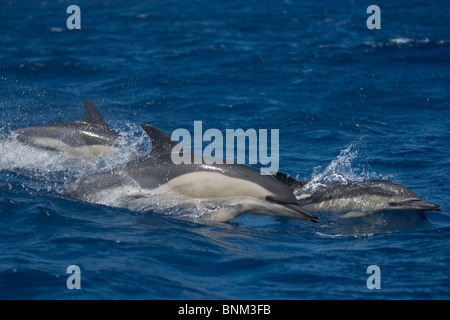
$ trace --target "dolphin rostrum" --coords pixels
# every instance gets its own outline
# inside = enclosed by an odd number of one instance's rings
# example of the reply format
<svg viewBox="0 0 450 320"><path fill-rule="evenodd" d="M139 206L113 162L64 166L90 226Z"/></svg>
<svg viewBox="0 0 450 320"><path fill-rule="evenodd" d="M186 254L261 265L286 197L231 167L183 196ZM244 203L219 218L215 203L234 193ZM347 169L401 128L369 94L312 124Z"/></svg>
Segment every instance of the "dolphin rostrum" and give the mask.
<svg viewBox="0 0 450 320"><path fill-rule="evenodd" d="M122 207L138 211L146 211L154 205L171 204L175 207L207 205L208 211L201 215L200 219L222 222L231 220L244 212L292 217L317 222L318 218L300 207L292 191L285 185L270 175L261 175L260 170L243 164L174 164L171 159L171 152L178 142L172 141L170 136L156 127L143 124L143 128L150 137L152 144L152 150L150 154L108 171L90 175L69 185L64 193L70 197L91 202Z"/></svg>
<svg viewBox="0 0 450 320"><path fill-rule="evenodd" d="M113 130L106 122L95 106L91 102L84 100L86 111L84 118L78 121L49 124L23 128L13 131L10 136L27 145L51 151L65 152L69 157L78 158L88 158L97 157L102 154L107 155L112 155L115 151L114 147L117 139L120 135Z"/></svg>
<svg viewBox="0 0 450 320"><path fill-rule="evenodd" d="M277 172L274 176L293 190L301 206L306 209L314 212L325 211L343 213L342 217L346 218L362 216L368 215L378 211L405 210L428 211L440 211L442 208L438 205L424 201L417 195L406 187L400 184L385 180L374 180L350 181L346 184L333 183L317 185L314 189L307 187L307 182L299 180L282 172Z"/></svg>

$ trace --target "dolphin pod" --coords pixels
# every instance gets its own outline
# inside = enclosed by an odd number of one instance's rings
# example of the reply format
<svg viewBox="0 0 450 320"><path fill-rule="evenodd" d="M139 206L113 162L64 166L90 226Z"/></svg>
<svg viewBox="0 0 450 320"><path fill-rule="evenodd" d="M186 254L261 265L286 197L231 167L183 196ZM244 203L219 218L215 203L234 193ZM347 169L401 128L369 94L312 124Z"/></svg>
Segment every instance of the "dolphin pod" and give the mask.
<svg viewBox="0 0 450 320"><path fill-rule="evenodd" d="M163 202L182 207L204 204L210 207L207 213L200 215L200 219L222 222L231 220L243 213L264 214L292 217L317 223L318 218L310 212L333 211L340 212L344 218L368 215L380 210L410 210L433 211L441 210L440 206L426 202L406 187L386 180L372 180L351 182L346 185L333 184L323 185L312 191L306 188L307 182L296 179L282 172L271 175L261 175L259 170L250 166L241 164L174 164L170 157L172 150L178 143L171 140L170 136L158 128L148 125L142 125L143 129L149 136L152 143L151 153L107 171L89 175L70 184L63 193L71 198L102 204L101 198L106 194L117 194L122 200L112 204L138 211ZM49 124L19 129L9 134L22 143L41 149L65 153L70 158L87 158L114 153L119 135L106 122L98 110L91 102L84 100L86 112L84 118L78 121Z"/></svg>

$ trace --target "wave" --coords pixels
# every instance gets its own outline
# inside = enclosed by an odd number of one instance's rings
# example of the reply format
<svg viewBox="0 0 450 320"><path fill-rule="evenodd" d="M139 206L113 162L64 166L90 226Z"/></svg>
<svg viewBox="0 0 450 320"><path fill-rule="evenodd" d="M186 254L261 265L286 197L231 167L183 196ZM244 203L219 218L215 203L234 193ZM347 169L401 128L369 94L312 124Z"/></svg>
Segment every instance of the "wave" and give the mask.
<svg viewBox="0 0 450 320"><path fill-rule="evenodd" d="M364 46L365 45L375 48L380 47L396 47L400 48L405 47L413 47L426 45L435 46L439 46L449 44L450 40L437 40L428 38L428 37L424 38L420 38L416 39L417 38L399 37L394 38L390 38L386 40L378 41L370 41L364 42Z"/></svg>

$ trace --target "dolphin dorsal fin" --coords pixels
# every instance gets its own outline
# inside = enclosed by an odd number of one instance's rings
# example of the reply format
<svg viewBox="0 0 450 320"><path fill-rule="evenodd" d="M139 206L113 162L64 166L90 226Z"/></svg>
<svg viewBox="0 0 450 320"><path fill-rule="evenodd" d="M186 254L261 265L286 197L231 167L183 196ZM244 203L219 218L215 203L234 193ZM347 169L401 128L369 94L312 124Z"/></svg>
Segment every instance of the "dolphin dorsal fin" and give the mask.
<svg viewBox="0 0 450 320"><path fill-rule="evenodd" d="M152 152L165 153L171 153L174 146L179 143L175 141L172 141L170 136L166 133L158 128L150 125L142 125L142 127L149 136L151 140L152 144Z"/></svg>
<svg viewBox="0 0 450 320"><path fill-rule="evenodd" d="M306 182L304 181L299 180L285 173L278 171L277 171L274 175L275 178L283 183L292 189L301 188L306 185Z"/></svg>
<svg viewBox="0 0 450 320"><path fill-rule="evenodd" d="M107 125L106 121L104 119L98 110L90 101L86 100L83 100L86 110L86 112L84 118L80 121L88 123L97 124Z"/></svg>

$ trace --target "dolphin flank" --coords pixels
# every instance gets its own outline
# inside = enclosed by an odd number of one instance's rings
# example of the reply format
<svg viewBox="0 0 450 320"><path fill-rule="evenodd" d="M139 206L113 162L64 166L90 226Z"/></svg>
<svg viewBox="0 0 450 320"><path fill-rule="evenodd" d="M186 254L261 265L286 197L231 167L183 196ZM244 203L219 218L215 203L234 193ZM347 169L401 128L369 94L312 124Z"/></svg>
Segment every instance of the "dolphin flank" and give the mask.
<svg viewBox="0 0 450 320"><path fill-rule="evenodd" d="M143 125L143 129L150 137L152 144L152 150L150 154L108 171L88 176L71 184L64 192L67 196L85 201L110 204L136 210L145 210L147 203L155 203L155 197L159 198L156 202L167 201L181 207L200 203L213 204L210 211L198 218L213 221L224 222L233 219L244 212L258 214L276 215L299 218L313 222L317 222L318 218L301 207L291 190L285 185L270 175L261 175L260 170L246 165L238 164L183 164L175 165L171 159L171 153L177 142L172 141L169 135L154 126ZM103 197L118 194L118 199L126 193L129 195L121 201L105 201Z"/></svg>

